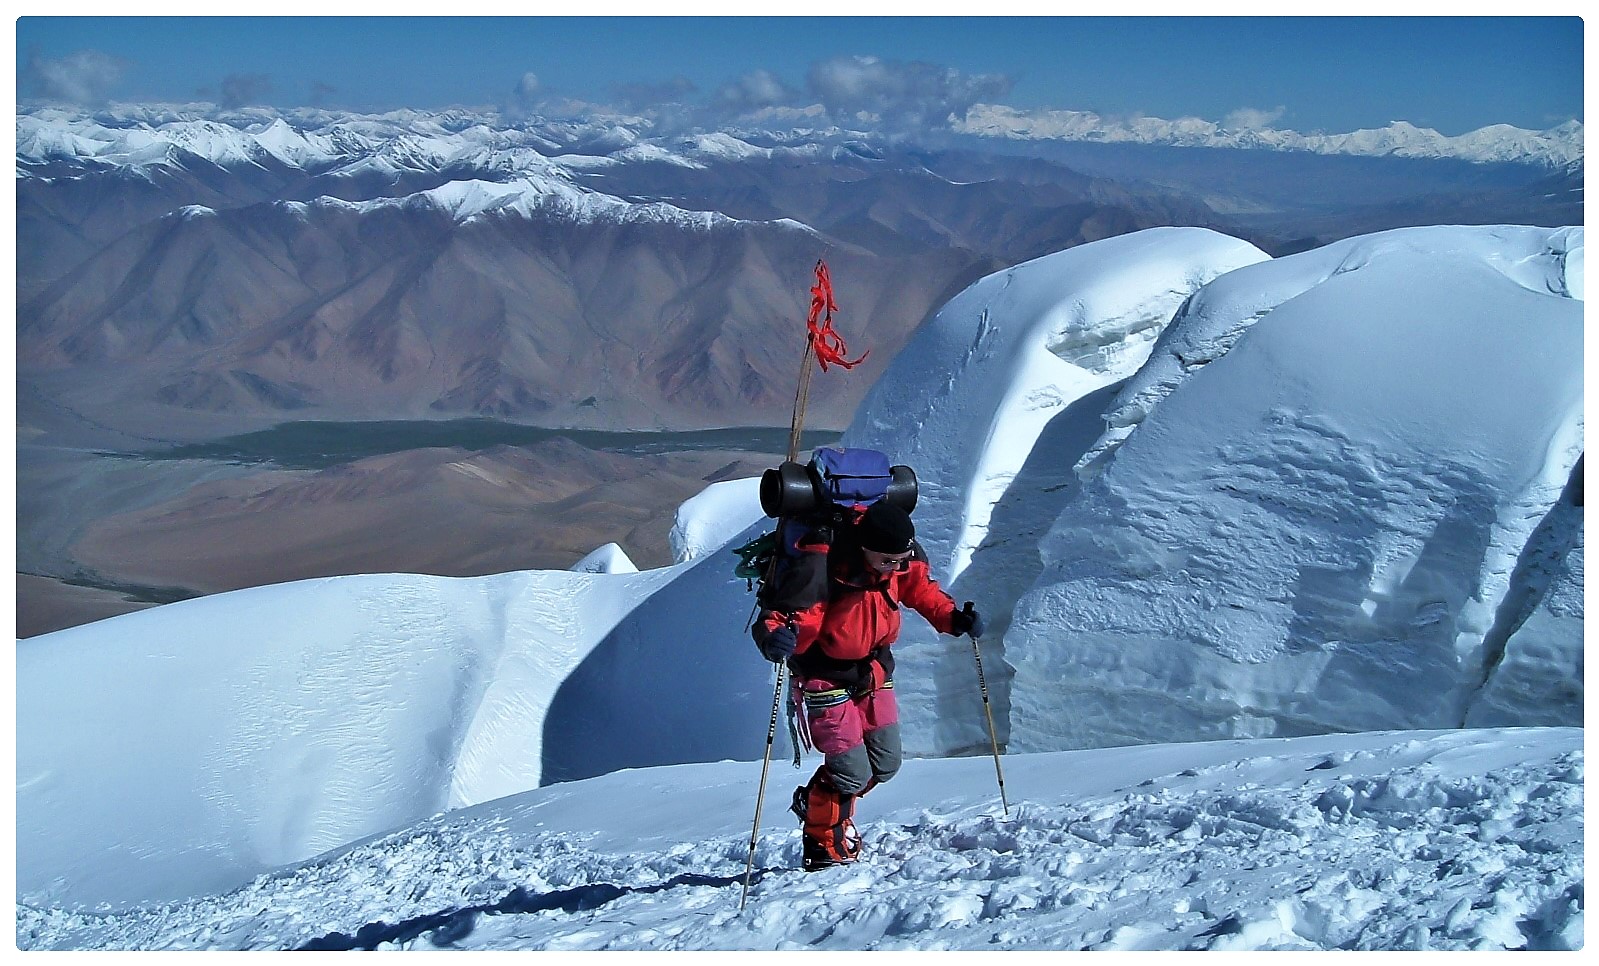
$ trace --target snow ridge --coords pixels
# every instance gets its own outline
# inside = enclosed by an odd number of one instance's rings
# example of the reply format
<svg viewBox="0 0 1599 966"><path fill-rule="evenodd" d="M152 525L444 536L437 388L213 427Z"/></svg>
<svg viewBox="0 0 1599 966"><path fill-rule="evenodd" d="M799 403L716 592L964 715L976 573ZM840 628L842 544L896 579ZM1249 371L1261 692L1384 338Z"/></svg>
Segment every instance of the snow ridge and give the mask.
<svg viewBox="0 0 1599 966"><path fill-rule="evenodd" d="M689 230L705 232L721 227L753 224L711 211L692 211L662 202L633 203L555 178L520 178L503 184L478 180L454 181L440 187L399 198L387 198L351 203L357 209L425 204L448 212L457 223L468 223L491 215L544 216L579 224L604 223L669 223ZM788 219L761 223L810 230Z"/></svg>
<svg viewBox="0 0 1599 966"><path fill-rule="evenodd" d="M1250 328L1277 308L1339 275L1359 269L1384 253L1405 250L1425 252L1442 229L1429 227L1391 231L1345 239L1300 255L1242 269L1207 285L1179 310L1177 323L1166 328L1150 353L1149 361L1123 386L1106 415L1107 433L1078 462L1074 470L1085 480L1097 475L1115 451L1149 413L1184 381L1206 365L1224 356ZM1500 272L1527 290L1582 300L1582 229L1541 229L1505 228L1474 230L1478 238L1466 243L1484 266ZM1506 258L1494 248L1502 238L1518 246L1534 245L1521 258ZM1470 231L1459 237L1471 239Z"/></svg>

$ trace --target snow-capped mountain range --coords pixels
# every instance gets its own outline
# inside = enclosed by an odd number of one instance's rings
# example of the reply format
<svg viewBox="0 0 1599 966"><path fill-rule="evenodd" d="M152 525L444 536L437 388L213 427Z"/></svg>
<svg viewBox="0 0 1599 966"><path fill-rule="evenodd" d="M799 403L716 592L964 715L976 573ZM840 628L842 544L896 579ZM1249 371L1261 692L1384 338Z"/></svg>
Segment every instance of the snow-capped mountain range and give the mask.
<svg viewBox="0 0 1599 966"><path fill-rule="evenodd" d="M493 209L560 213L575 221L614 220L658 221L703 228L718 216L714 213L690 212L662 202L634 203L574 183L573 172L596 172L608 166L645 161L700 167L703 160L771 155L726 135L710 135L679 143L676 152L642 143L632 131L614 126L580 128L579 143L624 144L607 154L551 157L562 145L538 130L491 128L480 122L458 130L444 126L460 118L406 112L374 118L347 115L317 128L298 129L282 116L243 127L183 112L153 125L141 111L133 117L74 117L54 110L18 116L17 143L18 177L36 176L35 165L65 163L99 171L118 170L150 179L152 170L196 157L225 169L291 169L332 179L394 181L405 175L475 172L479 177L450 177L435 188L403 196L408 203L431 205L464 222ZM393 204L390 198L345 202L353 206ZM797 156L814 155L819 148L792 149Z"/></svg>
<svg viewBox="0 0 1599 966"><path fill-rule="evenodd" d="M833 147L873 140L871 133L814 127L767 130L741 125L689 134L663 131L647 117L597 115L578 120L532 117L509 122L497 112L460 109L435 112L404 110L375 116L311 109L251 109L222 111L208 104L189 105L116 105L94 114L46 107L19 109L17 124L17 157L23 167L58 160L80 160L140 167L170 158L173 149L190 152L222 166L260 162L264 157L305 169L388 172L464 165L521 174L569 165L580 168L644 161L690 166L784 153L797 158ZM1090 111L1022 111L1002 105L978 104L951 124L956 134L1019 140L1066 140L1419 158L1452 158L1478 162L1511 162L1565 168L1582 160L1584 126L1576 119L1542 132L1497 123L1453 138L1399 119L1383 128L1331 134L1260 128L1232 128L1198 118L1107 118Z"/></svg>
<svg viewBox="0 0 1599 966"><path fill-rule="evenodd" d="M1288 947L1568 946L1580 930L1575 731L1583 716L1583 229L1415 227L1273 259L1244 241L1204 229L1155 228L1072 248L986 276L945 303L878 379L844 438L915 466L922 484L917 526L939 580L990 618L982 649L1001 739L1028 810L1012 836L974 783L992 763L972 758L906 765L951 780L866 798L861 818L879 858L824 880L771 879L774 902L749 921L721 917L729 892L685 892L713 906L708 926L621 933L596 918L501 920L488 946L683 944L706 948L893 941L884 916L929 942L1104 945ZM724 813L751 798L774 688L746 633L753 600L729 550L766 529L752 479L714 484L679 513L674 566L637 572L615 548L600 548L572 572L521 572L471 579L374 574L279 584L173 604L18 642L18 936L37 946L276 945L441 932L442 943L479 920L431 920L415 898L439 887L432 910L540 915L530 897L624 879L630 890L725 888L742 872L743 844ZM896 685L909 753L934 758L988 750L969 643L939 637L911 618L897 646ZM892 874L960 882L971 858L1018 900L956 887L928 919L886 897L852 912L833 903L852 889L879 892ZM1220 790L1124 766L1138 751L1043 761L1062 750L1203 740L1269 738L1265 743L1197 746L1181 776L1233 775ZM1162 913L1141 905L1129 933L1066 900L1067 881L1162 894ZM1239 843L1237 852L1204 852L1244 821L1288 837ZM606 819L619 793L667 837ZM1361 817L1381 849L1358 855L1335 845ZM1226 913L1206 874L1253 883ZM793 835L779 833L758 857L762 867L792 860ZM1139 851L1105 852L1148 821ZM1396 905L1376 900L1409 880L1422 888ZM1466 844L1450 833L1456 818L1480 829ZM392 934L371 925L402 919L424 927ZM1365 731L1406 732L1387 736L1281 739ZM1154 870L1145 848L1182 859ZM695 771L615 773L678 763Z"/></svg>
<svg viewBox="0 0 1599 966"><path fill-rule="evenodd" d="M1002 105L975 104L954 128L964 134L1025 140L1058 140L1304 152L1376 157L1453 158L1476 162L1516 162L1563 168L1582 162L1584 125L1575 119L1544 131L1532 131L1504 124L1491 125L1453 137L1397 119L1385 127L1337 134L1299 132L1266 128L1231 128L1198 118L1172 120L1150 117L1111 119L1088 111L1023 111Z"/></svg>

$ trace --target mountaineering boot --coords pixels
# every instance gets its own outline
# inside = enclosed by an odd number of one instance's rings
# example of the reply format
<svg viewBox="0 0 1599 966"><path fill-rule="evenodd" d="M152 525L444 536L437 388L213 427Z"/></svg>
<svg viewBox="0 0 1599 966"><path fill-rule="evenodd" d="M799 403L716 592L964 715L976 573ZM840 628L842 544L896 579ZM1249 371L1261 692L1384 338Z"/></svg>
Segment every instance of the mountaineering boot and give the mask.
<svg viewBox="0 0 1599 966"><path fill-rule="evenodd" d="M833 866L852 863L858 859L861 843L852 821L854 796L837 791L827 779L824 767L818 769L808 786L797 787L791 808L802 822L802 866L806 872Z"/></svg>
<svg viewBox="0 0 1599 966"><path fill-rule="evenodd" d="M860 837L849 820L845 820L839 831L831 840L813 837L810 833L802 833L802 868L806 871L815 871L834 866L852 864L858 860L861 844Z"/></svg>

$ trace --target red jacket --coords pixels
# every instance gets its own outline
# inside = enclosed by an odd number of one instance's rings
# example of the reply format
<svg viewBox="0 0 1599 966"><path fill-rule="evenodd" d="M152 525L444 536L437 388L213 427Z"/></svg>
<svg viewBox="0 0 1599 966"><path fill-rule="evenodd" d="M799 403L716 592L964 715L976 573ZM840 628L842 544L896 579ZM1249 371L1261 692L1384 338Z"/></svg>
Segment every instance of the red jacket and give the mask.
<svg viewBox="0 0 1599 966"><path fill-rule="evenodd" d="M927 558L918 543L913 558L899 570L885 575L869 571L858 547L839 547L828 558L827 599L795 612L762 611L760 623L761 635L793 621L797 642L790 666L797 677L826 679L851 688L872 677L885 678L892 674L893 660L888 648L897 640L901 626L901 604L918 611L938 632L949 633L956 604L931 577ZM871 665L875 661L882 669L881 675L873 675Z"/></svg>

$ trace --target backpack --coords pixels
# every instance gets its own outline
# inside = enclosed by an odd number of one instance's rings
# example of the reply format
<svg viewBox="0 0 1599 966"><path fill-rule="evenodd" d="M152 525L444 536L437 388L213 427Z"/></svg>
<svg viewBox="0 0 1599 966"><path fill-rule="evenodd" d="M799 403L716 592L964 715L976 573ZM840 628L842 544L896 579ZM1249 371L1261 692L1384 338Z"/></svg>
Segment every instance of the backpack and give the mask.
<svg viewBox="0 0 1599 966"><path fill-rule="evenodd" d="M763 474L760 485L760 501L764 514L778 520L777 527L734 551L741 559L734 572L754 586L758 582L757 605L764 610L798 611L823 599L827 590L827 556L839 527L852 522L872 504L885 499L909 513L915 508L919 492L915 475L909 466L890 465L888 456L876 450L827 447L816 449L809 464L786 461Z"/></svg>

